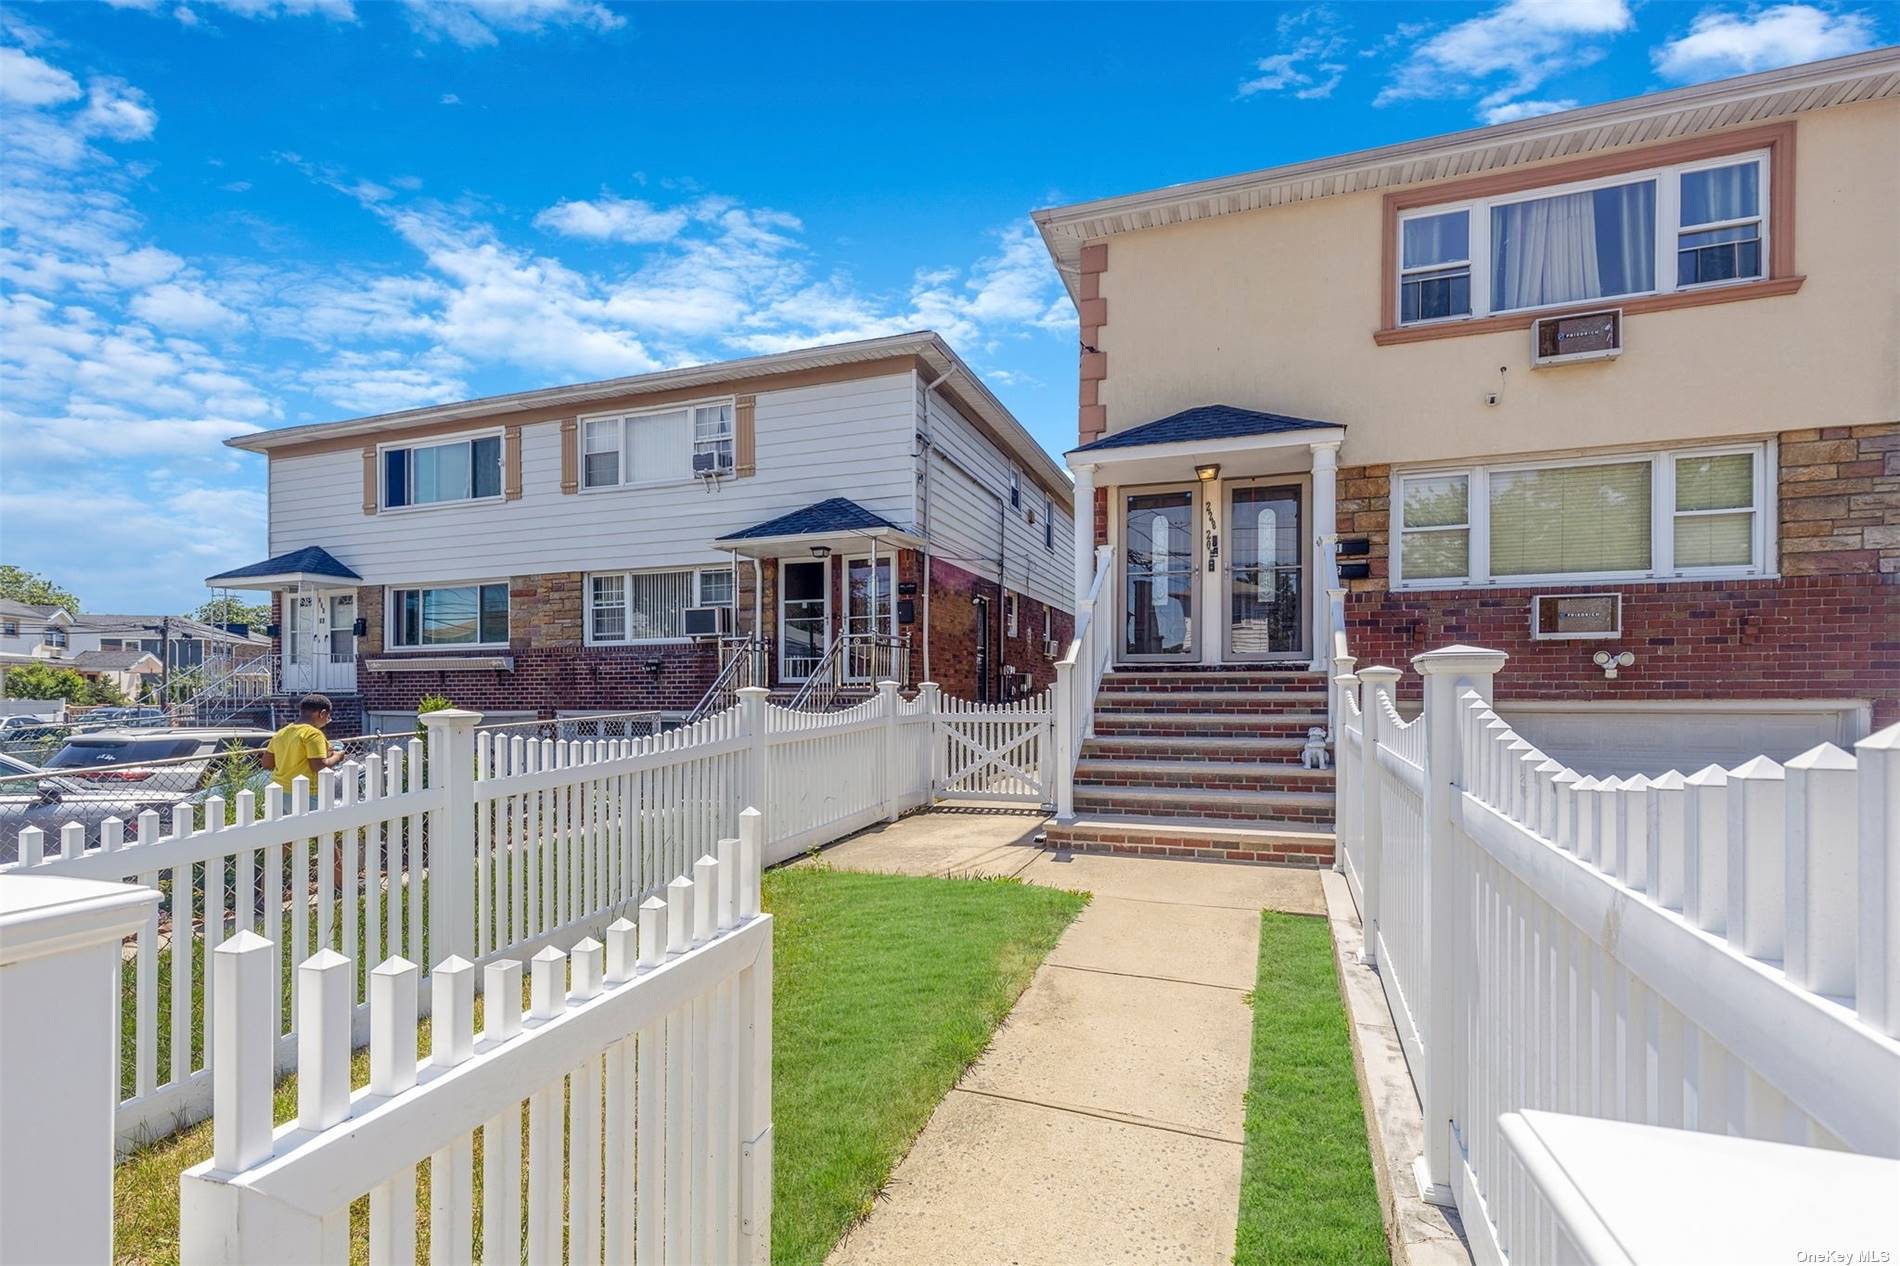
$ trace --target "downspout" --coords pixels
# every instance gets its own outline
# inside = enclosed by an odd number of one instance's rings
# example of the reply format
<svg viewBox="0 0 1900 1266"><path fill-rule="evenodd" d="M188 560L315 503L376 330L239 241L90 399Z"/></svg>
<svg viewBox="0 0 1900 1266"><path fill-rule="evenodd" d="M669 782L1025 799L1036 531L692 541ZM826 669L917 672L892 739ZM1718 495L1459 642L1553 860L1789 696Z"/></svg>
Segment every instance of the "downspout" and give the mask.
<svg viewBox="0 0 1900 1266"><path fill-rule="evenodd" d="M922 526L923 549L921 574L923 635L922 640L922 682L934 681L931 669L931 604L933 545L931 505L931 472L934 447L928 424L928 406L930 395L949 375L948 370L924 385L922 395L923 412L920 421L924 424L919 433L923 459ZM896 600L895 586L896 580L894 564L894 581L893 604Z"/></svg>

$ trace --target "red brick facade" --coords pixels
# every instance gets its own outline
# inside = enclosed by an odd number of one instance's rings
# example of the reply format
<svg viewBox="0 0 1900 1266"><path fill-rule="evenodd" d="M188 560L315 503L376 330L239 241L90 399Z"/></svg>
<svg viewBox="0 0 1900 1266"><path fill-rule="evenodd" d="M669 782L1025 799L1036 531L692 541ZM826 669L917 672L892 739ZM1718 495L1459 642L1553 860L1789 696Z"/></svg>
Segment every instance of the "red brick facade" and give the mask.
<svg viewBox="0 0 1900 1266"><path fill-rule="evenodd" d="M1778 512L1781 579L1413 592L1388 592L1390 468L1383 466L1343 468L1339 473L1338 533L1370 543L1371 578L1350 582L1347 615L1350 646L1359 664L1405 666L1414 653L1458 642L1504 650L1512 657L1497 682L1500 695L1520 699L1566 700L1771 698L1871 699L1876 729L1900 719L1900 423L1790 432L1779 436ZM1533 640L1528 621L1532 593L1620 591L1623 635L1612 645L1635 652L1636 662L1608 681L1590 658L1605 642ZM1416 694L1417 684L1408 672L1400 688Z"/></svg>
<svg viewBox="0 0 1900 1266"><path fill-rule="evenodd" d="M443 695L459 706L490 712L530 712L546 719L561 711L691 710L719 671L716 651L706 642L594 647L585 644L584 575L568 572L513 577L510 581L510 644L508 650L475 654L507 654L513 670L391 671L370 669L369 660L393 661L410 652L385 650L384 588L366 585L357 591L358 609L367 631L358 641L358 695L337 697L336 734L357 733L369 712L413 712L424 695ZM1053 681L1053 663L1044 640L1045 618L1054 638L1065 645L1074 630L1071 614L1019 594L1018 635L1009 638L996 598L997 586L949 563L935 562L930 605L932 672L948 695L973 699L981 695L976 666L976 613L987 610L991 648L987 695L991 699L1043 689ZM912 638L912 680L923 681L922 553L898 551L897 581L918 587L910 598L900 597L898 633ZM765 635L776 639L779 562L767 559L760 570L759 595ZM846 611L845 558L829 560L833 630L842 628ZM740 630L752 629L754 574L750 563L741 563L738 579ZM430 657L456 654L453 648L438 648ZM901 622L906 601L914 621ZM1005 665L1018 671L1007 679L1000 672ZM273 596L273 619L281 616Z"/></svg>

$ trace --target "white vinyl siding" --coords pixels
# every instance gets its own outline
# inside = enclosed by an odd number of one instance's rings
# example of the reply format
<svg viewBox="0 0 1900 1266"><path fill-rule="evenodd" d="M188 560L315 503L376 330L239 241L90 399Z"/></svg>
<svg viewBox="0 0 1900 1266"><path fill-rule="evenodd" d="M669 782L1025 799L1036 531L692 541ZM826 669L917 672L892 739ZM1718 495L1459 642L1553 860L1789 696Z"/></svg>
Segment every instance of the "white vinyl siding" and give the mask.
<svg viewBox="0 0 1900 1266"><path fill-rule="evenodd" d="M1745 444L1716 448L1396 473L1393 482L1394 530L1393 587L1406 588L1658 579L1705 575L1736 576L1766 575L1773 571L1772 517L1764 504L1772 451L1766 444Z"/></svg>
<svg viewBox="0 0 1900 1266"><path fill-rule="evenodd" d="M361 450L272 458L269 468L270 554L319 542L371 582L460 582L473 558L500 575L623 571L639 559L665 560L683 566L730 566L730 556L711 547L716 538L830 497L843 496L902 526L914 524L916 377L907 373L758 393L756 409L757 476L724 481L711 493L689 474L690 454L681 448L680 474L668 483L637 490L562 495L559 423L531 423L522 428L522 497L504 502L434 506L426 515L427 531L408 515L372 516L360 512Z"/></svg>
<svg viewBox="0 0 1900 1266"><path fill-rule="evenodd" d="M1009 455L993 444L934 393L928 393L924 425L938 451L930 457L929 510L919 518L928 524L934 558L989 581L996 579L1000 532L1007 587L1068 612L1074 609L1071 548L1076 521L1060 502L1052 502L1047 522L1031 524L1023 513L1008 510L1011 476L1019 469Z"/></svg>
<svg viewBox="0 0 1900 1266"><path fill-rule="evenodd" d="M1404 211L1397 220L1398 293L1391 296L1401 325L1574 305L1763 278L1769 249L1767 153L1757 151L1580 182Z"/></svg>

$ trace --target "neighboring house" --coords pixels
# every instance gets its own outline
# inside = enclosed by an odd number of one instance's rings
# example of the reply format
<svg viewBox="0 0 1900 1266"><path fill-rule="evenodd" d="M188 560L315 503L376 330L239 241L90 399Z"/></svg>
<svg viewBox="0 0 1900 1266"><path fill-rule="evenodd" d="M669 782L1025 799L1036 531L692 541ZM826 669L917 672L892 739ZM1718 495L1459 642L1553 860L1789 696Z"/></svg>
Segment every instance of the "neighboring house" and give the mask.
<svg viewBox="0 0 1900 1266"><path fill-rule="evenodd" d="M1900 49L1883 50L1368 151L1043 211L1034 217L1081 316L1079 443L1066 457L1094 511L1093 539L1117 550L1107 614L1123 673L1240 664L1328 668L1334 648L1327 590L1343 583L1348 649L1359 665L1407 666L1414 653L1459 642L1508 651L1496 694L1519 731L1572 766L1608 773L1656 772L1847 742L1900 718ZM1611 678L1593 657L1633 655ZM1092 575L1087 546L1077 551L1077 585Z"/></svg>
<svg viewBox="0 0 1900 1266"><path fill-rule="evenodd" d="M69 657L73 616L58 606L28 604L9 599L0 599L0 667L64 660Z"/></svg>
<svg viewBox="0 0 1900 1266"><path fill-rule="evenodd" d="M908 641L911 683L934 678L951 694L994 699L1050 681L1055 647L1070 637L1071 489L1064 473L939 336L920 333L242 436L228 443L269 457L269 559L208 578L212 586L270 591L281 652L281 699L317 688L337 698L345 724L404 728L428 694L505 717L648 708L685 715L699 703L739 638L765 640L765 680L785 693L812 672L841 633Z"/></svg>
<svg viewBox="0 0 1900 1266"><path fill-rule="evenodd" d="M147 685L162 679L167 647L173 675L196 672L208 678L227 676L235 665L269 652L269 641L260 634L211 625L182 616L70 613L61 608L0 600L0 666L39 663L109 680L130 697L138 698Z"/></svg>

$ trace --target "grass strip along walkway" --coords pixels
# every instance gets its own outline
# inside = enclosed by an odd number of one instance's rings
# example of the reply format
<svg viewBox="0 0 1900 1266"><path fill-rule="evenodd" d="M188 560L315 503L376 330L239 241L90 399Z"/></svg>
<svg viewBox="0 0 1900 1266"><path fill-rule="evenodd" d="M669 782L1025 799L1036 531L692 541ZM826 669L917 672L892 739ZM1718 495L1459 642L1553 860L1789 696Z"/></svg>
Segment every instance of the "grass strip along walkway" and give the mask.
<svg viewBox="0 0 1900 1266"><path fill-rule="evenodd" d="M1087 900L1080 895L1003 880L948 880L798 868L766 873L763 904L774 914L774 1158L773 1261L790 1266L821 1263L837 1240L863 1214L941 1098L982 1051L1039 964ZM211 1155L212 1125L208 1120L133 1153L115 1172L116 1258L120 1264L176 1263L178 1173ZM275 1105L279 1122L295 1117L295 1076L279 1084ZM421 1171L419 1238L427 1249L427 1165ZM367 1051L356 1054L354 1081L367 1084Z"/></svg>
<svg viewBox="0 0 1900 1266"><path fill-rule="evenodd" d="M1240 1206L1234 1259L1238 1266L1301 1264L1353 1266L1390 1262L1327 920L1268 912L1262 916L1251 1064L1245 1121Z"/></svg>

